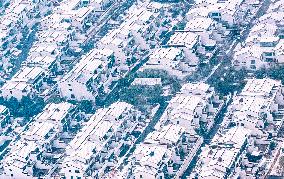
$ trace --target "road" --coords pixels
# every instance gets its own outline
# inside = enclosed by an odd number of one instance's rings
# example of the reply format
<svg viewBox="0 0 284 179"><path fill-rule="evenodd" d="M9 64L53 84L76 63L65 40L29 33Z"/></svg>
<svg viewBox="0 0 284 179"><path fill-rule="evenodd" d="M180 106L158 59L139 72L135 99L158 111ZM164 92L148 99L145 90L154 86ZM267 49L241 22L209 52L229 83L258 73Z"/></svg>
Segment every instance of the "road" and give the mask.
<svg viewBox="0 0 284 179"><path fill-rule="evenodd" d="M252 28L254 24L254 20L258 18L267 11L271 2L270 0L265 0L262 4L262 5L257 12L256 16L250 20L250 24L245 29L241 35L242 36L240 41L235 40L231 43L230 47L224 54L225 58L223 59L226 59L222 61L212 69L211 73L202 80L202 81L206 82L210 80L211 76L212 78L216 72L225 74L228 67L227 66L229 60L233 58L235 49L238 44L247 39L251 29ZM204 144L209 144L212 139L218 131L220 127L220 125L223 121L223 119L229 105L231 104L233 95L229 95L226 104L220 112L215 119L215 124L212 128L210 132L204 137ZM186 172L182 178L186 178L186 175L191 172L194 167L194 164L188 168ZM191 163L197 162L198 156L198 155L195 156L196 162L195 160Z"/></svg>
<svg viewBox="0 0 284 179"><path fill-rule="evenodd" d="M135 1L124 1L124 3L121 3L121 0L115 0L114 4L111 5L102 15L94 25L87 33L86 35L87 37L85 41L84 40L84 44L86 44L92 40L98 33L100 33L101 28L109 21L112 16L111 14L113 14L124 9L124 10L128 8L131 3ZM51 86L50 89L51 93L44 97L44 100L47 101L51 98L54 97L58 95L58 87L56 83L55 85ZM70 64L70 66L75 66L76 63L81 59L80 57L86 52L82 50L80 56L79 54L79 58L75 58Z"/></svg>
<svg viewBox="0 0 284 179"><path fill-rule="evenodd" d="M203 81L207 81L210 80L211 77L214 76L215 72L220 71L218 72L223 71L222 73L225 74L226 68L226 67L225 63L229 60L233 59L236 47L247 39L252 28L255 24L255 19L261 18L260 17L264 14L265 14L269 7L271 3L271 0L264 0L258 10L255 16L252 18L251 19L247 27L246 26L241 35L241 36L240 40L234 40L231 44L229 50L227 50L224 54L224 58L222 58L226 60L221 61L217 68L213 68L213 70L210 74L209 76L205 77Z"/></svg>

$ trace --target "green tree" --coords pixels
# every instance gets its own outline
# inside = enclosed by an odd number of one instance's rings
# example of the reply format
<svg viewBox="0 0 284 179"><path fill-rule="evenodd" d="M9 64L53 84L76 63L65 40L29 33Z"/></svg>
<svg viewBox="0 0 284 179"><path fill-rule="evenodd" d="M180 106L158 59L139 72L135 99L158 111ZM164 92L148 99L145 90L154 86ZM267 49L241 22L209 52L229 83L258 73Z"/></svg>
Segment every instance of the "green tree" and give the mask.
<svg viewBox="0 0 284 179"><path fill-rule="evenodd" d="M93 103L91 101L87 100L83 100L79 102L78 106L79 110L80 110L86 113L92 113L93 107Z"/></svg>
<svg viewBox="0 0 284 179"><path fill-rule="evenodd" d="M276 142L272 141L271 140L269 147L270 150L274 150L276 147Z"/></svg>
<svg viewBox="0 0 284 179"><path fill-rule="evenodd" d="M6 105L10 110L10 111L12 114L16 112L19 108L20 106L18 100L14 97L12 97L6 101Z"/></svg>

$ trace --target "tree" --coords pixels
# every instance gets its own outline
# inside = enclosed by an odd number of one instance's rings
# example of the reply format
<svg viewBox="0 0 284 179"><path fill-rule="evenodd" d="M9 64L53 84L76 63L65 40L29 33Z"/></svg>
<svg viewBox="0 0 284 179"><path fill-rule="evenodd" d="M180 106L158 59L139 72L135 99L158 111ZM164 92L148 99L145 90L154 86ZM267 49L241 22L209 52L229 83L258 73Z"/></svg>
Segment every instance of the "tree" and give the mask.
<svg viewBox="0 0 284 179"><path fill-rule="evenodd" d="M20 107L18 100L14 97L12 97L6 101L6 105L10 110L10 111L12 114L19 109L19 105Z"/></svg>
<svg viewBox="0 0 284 179"><path fill-rule="evenodd" d="M91 101L87 100L83 100L81 101L80 101L78 106L79 110L83 111L84 112L90 114L88 113L92 113L93 105L93 103Z"/></svg>
<svg viewBox="0 0 284 179"><path fill-rule="evenodd" d="M271 141L269 147L270 150L274 150L276 147L276 143L273 141Z"/></svg>

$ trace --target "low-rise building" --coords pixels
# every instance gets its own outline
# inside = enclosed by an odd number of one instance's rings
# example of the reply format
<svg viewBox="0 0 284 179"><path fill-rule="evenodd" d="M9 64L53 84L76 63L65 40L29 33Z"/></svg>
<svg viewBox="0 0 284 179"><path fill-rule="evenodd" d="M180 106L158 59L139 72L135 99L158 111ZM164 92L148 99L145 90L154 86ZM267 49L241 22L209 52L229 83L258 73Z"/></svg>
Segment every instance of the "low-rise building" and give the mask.
<svg viewBox="0 0 284 179"><path fill-rule="evenodd" d="M106 49L101 50L95 49L83 56L79 63L66 75L59 81L58 85L61 95L66 98L70 100L90 100L95 101L95 97L98 95L100 87L106 90L111 83L113 79L112 78L115 74L115 69L114 65L115 61L113 51Z"/></svg>
<svg viewBox="0 0 284 179"><path fill-rule="evenodd" d="M258 128L264 128L264 123L268 122L271 123L274 121L274 115L282 112L279 106L283 104L282 86L280 81L276 81L271 79L265 79L252 79L248 80L246 85L240 94L234 97L232 103L228 109L228 115L225 121L229 120L230 121L237 125L240 125L252 130Z"/></svg>
<svg viewBox="0 0 284 179"><path fill-rule="evenodd" d="M193 178L197 177L200 178L216 179L228 177L234 170L235 166L237 163L239 158L247 143L247 141L250 131L243 127L236 127L226 130L222 131L222 132L215 135L209 145L203 148L198 161L195 168L190 177Z"/></svg>
<svg viewBox="0 0 284 179"><path fill-rule="evenodd" d="M214 123L214 119L219 110L222 105L222 103L218 96L215 93L214 89L207 84L203 83L189 83L182 86L180 95L178 94L170 100L168 105L159 122L155 128L159 127L167 123L171 123L176 125L180 125L186 128L187 132L195 133L194 130L199 128L201 123L205 123L205 126L209 131Z"/></svg>
<svg viewBox="0 0 284 179"><path fill-rule="evenodd" d="M136 86L162 86L162 82L161 78L135 78L133 82L132 81L131 85Z"/></svg>
<svg viewBox="0 0 284 179"><path fill-rule="evenodd" d="M19 101L24 96L34 95L35 94L40 91L40 89L43 83L43 80L45 76L45 72L42 68L38 67L24 67L14 75L12 79L8 81L2 86L1 91L1 96L2 96L7 99L14 97L18 99Z"/></svg>
<svg viewBox="0 0 284 179"><path fill-rule="evenodd" d="M193 71L193 69L187 66L184 69L182 65L183 61L185 64L185 56L181 49L171 47L169 48L159 48L154 51L150 56L149 59L144 66L141 67L140 71L149 70L160 70L165 71L171 75L172 76L183 79Z"/></svg>
<svg viewBox="0 0 284 179"><path fill-rule="evenodd" d="M276 65L282 65L284 61L283 52L283 42L282 37L283 37L282 33L283 25L283 12L274 12L273 8L268 13L259 18L258 22L252 28L248 36L243 44L241 49L237 49L237 51L234 55L232 62L234 66L238 69L244 68L250 70L258 70L262 68L268 68L273 67ZM270 7L276 7L281 6L281 3L272 3Z"/></svg>
<svg viewBox="0 0 284 179"><path fill-rule="evenodd" d="M185 132L185 128L178 125L169 124L160 128L160 129L152 132L148 135L143 143L138 145L133 153L129 158L129 163L122 168L118 166L113 172L108 175L108 178L117 177L119 176L125 178L167 178L180 177L183 172L187 167L198 150L202 143L202 139L200 137L191 135Z"/></svg>
<svg viewBox="0 0 284 179"><path fill-rule="evenodd" d="M116 102L107 108L99 109L90 119L70 143L66 149L66 156L62 162L62 166L60 171L60 175L66 178L84 178L88 176L95 178L100 178L111 170L112 167L119 163L128 150L131 149L138 137L144 130L147 124L141 116L141 113L128 103L122 102Z"/></svg>
<svg viewBox="0 0 284 179"><path fill-rule="evenodd" d="M51 168L49 164L43 162L43 159L48 156L48 153L45 157L43 153L47 152L51 153L53 150L53 141L56 140L60 132L63 132L64 128L67 128L68 120L70 123L70 119L75 111L74 105L67 103L61 103L57 104L53 103L49 103L45 108L43 112L34 117L33 121L30 123L28 125L22 133L12 143L9 147L9 153L4 157L3 162L4 174L3 172L2 177L21 178L26 178L34 176L40 176L42 175Z"/></svg>
<svg viewBox="0 0 284 179"><path fill-rule="evenodd" d="M240 6L243 1L244 0L239 0L229 1L225 0L227 1L213 1L207 2L203 1L198 3L197 4L195 8L190 10L186 15L189 20L198 17L209 17L215 20L216 21L221 22L229 26L233 26L237 19L237 13L236 13L239 9Z"/></svg>
<svg viewBox="0 0 284 179"><path fill-rule="evenodd" d="M197 56L196 55L197 48L199 47L200 43L200 38L197 34L190 32L175 32L170 38L166 46L173 47L180 49L184 52L185 56L184 62L181 64L179 65L187 67L188 65L188 68L195 67L199 64L199 60Z"/></svg>

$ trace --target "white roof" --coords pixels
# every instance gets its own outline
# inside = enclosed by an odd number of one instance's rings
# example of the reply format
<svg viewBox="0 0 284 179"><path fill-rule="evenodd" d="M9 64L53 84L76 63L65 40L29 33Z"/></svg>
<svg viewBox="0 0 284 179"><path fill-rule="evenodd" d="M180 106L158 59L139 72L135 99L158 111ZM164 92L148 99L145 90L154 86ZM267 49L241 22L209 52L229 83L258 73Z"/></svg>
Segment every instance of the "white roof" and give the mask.
<svg viewBox="0 0 284 179"><path fill-rule="evenodd" d="M56 60L56 57L46 56L34 56L36 57L32 57L28 59L27 58L27 63L31 65L32 64L38 65L38 66L43 68L46 69L50 67Z"/></svg>
<svg viewBox="0 0 284 179"><path fill-rule="evenodd" d="M212 18L202 17L196 17L198 18L190 19L187 23L185 29L186 30L188 30L194 32L199 32L206 31L214 24L214 20L210 19Z"/></svg>
<svg viewBox="0 0 284 179"><path fill-rule="evenodd" d="M38 121L48 121L56 123L56 124L62 122L60 121L66 117L66 116L73 107L73 105L69 103L65 102L61 103L59 103L57 104L53 103L47 104L43 111L43 112L40 113L34 118Z"/></svg>
<svg viewBox="0 0 284 179"><path fill-rule="evenodd" d="M11 150L9 154L4 159L4 170L8 164L8 166L9 166L13 165L19 168L23 168L25 165L27 161L27 159L26 159L29 155L31 151L35 151L35 150L37 147L37 145L35 141L28 141L18 140L12 147L11 145Z"/></svg>
<svg viewBox="0 0 284 179"><path fill-rule="evenodd" d="M159 48L154 51L150 56L149 62L146 63L155 64L159 62L157 61L170 61L174 60L177 56L181 54L181 50L177 48L171 47L169 48Z"/></svg>
<svg viewBox="0 0 284 179"><path fill-rule="evenodd" d="M252 46L249 46L242 48L234 54L235 58L235 60L239 59L240 57L241 61L244 57L245 58L253 57L257 59L261 59L262 55L265 50L266 49L255 45Z"/></svg>
<svg viewBox="0 0 284 179"><path fill-rule="evenodd" d="M181 137L185 130L186 129L178 125L174 125L170 124L166 126L164 126L158 131L151 132L147 137L144 142L144 143L159 144L177 144L178 141Z"/></svg>
<svg viewBox="0 0 284 179"><path fill-rule="evenodd" d="M23 91L23 90L31 87L28 83L24 82L15 82L10 80L8 81L2 86L1 90L16 90Z"/></svg>
<svg viewBox="0 0 284 179"><path fill-rule="evenodd" d="M161 162L163 159L163 157L166 153L170 158L171 154L171 151L163 147L157 146L149 146L144 144L140 144L139 146L138 144L132 156L135 157L136 161L140 164L137 166L147 166L151 167L155 169L159 169L160 165L162 164ZM134 165L134 172L136 168Z"/></svg>
<svg viewBox="0 0 284 179"><path fill-rule="evenodd" d="M251 131L242 127L235 127L229 129L225 131L221 134L217 133L213 138L211 144L210 142L210 147L205 148L200 155L200 159L202 163L199 173L199 177L204 178L222 178L226 175L227 171L235 161L237 156L245 142L247 136Z"/></svg>
<svg viewBox="0 0 284 179"><path fill-rule="evenodd" d="M0 105L0 113L1 113L5 112L8 108L6 106Z"/></svg>
<svg viewBox="0 0 284 179"><path fill-rule="evenodd" d="M206 103L205 99L201 96L190 94L177 94L175 97L170 100L169 105L168 105L166 110L163 114L160 120L162 124L168 120L171 121L178 121L183 120L191 122L194 118L194 116L196 112L197 106L199 106L203 108ZM189 126L182 126L185 127L191 127Z"/></svg>
<svg viewBox="0 0 284 179"><path fill-rule="evenodd" d="M276 87L278 87L277 88L281 86L281 82L279 81L274 80L267 78L263 78L265 79L249 79L246 84L241 93L241 95L252 95L250 96L256 95L265 96L271 92L272 92L273 88Z"/></svg>
<svg viewBox="0 0 284 179"><path fill-rule="evenodd" d="M135 78L133 82L132 81L131 85L144 85L148 86L149 84L149 86L158 85L162 85L161 78Z"/></svg>
<svg viewBox="0 0 284 179"><path fill-rule="evenodd" d="M211 145L217 145L222 148L224 146L229 145L233 145L234 148L239 149L241 148L245 141L247 136L250 134L250 130L245 128L241 126L237 127L234 127L223 131L222 134L218 133L214 136L211 142Z"/></svg>
<svg viewBox="0 0 284 179"><path fill-rule="evenodd" d="M89 165L88 160L91 156L99 153L103 148L111 136L109 136L107 140L103 138L110 128L114 132L116 132L124 121L123 120L118 120L121 115L125 112L128 112L133 106L129 104L124 102L118 102L113 104L107 108L97 110L96 115L95 113L71 142L70 142L66 152L68 156L64 160L64 167L62 168L67 168L71 166L75 167L81 170L81 171L85 171Z"/></svg>
<svg viewBox="0 0 284 179"><path fill-rule="evenodd" d="M62 78L62 81L71 81L69 82L76 80L76 81L84 84L85 83L91 78L95 78L99 73L99 71L97 71L102 66L102 70L107 65L109 61L106 59L113 54L113 50L104 49L100 50L96 49L91 50L88 54L84 55L78 64L66 75Z"/></svg>
<svg viewBox="0 0 284 179"><path fill-rule="evenodd" d="M200 83L187 83L183 85L182 84L181 92L191 92L198 91L207 92L209 90L210 86L210 85L203 82L198 82Z"/></svg>
<svg viewBox="0 0 284 179"><path fill-rule="evenodd" d="M194 33L190 32L175 32L171 37L169 41L168 40L168 45L171 46L184 46L190 49L192 49L194 45L198 42L198 35Z"/></svg>
<svg viewBox="0 0 284 179"><path fill-rule="evenodd" d="M40 75L44 73L44 70L42 68L38 67L25 67L21 69L13 76L14 77L10 80L16 82L32 82L37 79Z"/></svg>

